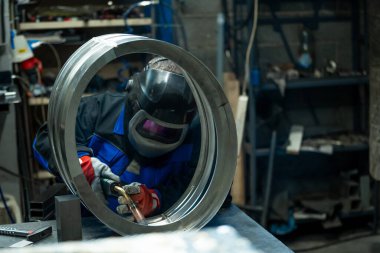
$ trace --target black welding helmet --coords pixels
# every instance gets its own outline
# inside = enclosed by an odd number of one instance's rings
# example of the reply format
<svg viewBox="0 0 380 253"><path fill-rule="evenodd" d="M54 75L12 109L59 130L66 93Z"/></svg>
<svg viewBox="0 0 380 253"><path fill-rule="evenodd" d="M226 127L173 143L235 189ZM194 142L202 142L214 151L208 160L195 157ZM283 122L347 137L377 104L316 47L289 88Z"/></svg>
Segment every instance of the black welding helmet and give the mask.
<svg viewBox="0 0 380 253"><path fill-rule="evenodd" d="M195 109L195 105L192 93L184 77L184 76L168 71L150 68L134 75L127 87L127 96L126 113L128 125L128 137L129 141L134 148L140 155L151 158L160 156L169 152L181 145L186 135L190 123L194 115Z"/></svg>

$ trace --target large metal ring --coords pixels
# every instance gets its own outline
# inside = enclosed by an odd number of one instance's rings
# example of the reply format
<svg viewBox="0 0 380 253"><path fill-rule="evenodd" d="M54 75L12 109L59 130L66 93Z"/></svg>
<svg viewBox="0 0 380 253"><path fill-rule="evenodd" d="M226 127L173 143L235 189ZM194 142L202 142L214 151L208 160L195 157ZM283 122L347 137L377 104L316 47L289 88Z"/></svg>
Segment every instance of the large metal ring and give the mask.
<svg viewBox="0 0 380 253"><path fill-rule="evenodd" d="M93 38L78 49L68 60L57 77L51 96L48 113L49 138L54 158L61 176L72 193L80 197L81 201L96 217L113 230L120 234L128 234L160 231L198 229L205 225L217 212L221 206L231 186L235 170L237 153L236 130L230 106L219 84L213 74L195 57L181 48L168 43L144 37L124 34L111 34ZM201 149L198 164L193 177L186 191L178 201L168 210L161 215L147 219L149 225L142 225L129 221L113 212L104 204L99 201L84 177L77 158L75 138L75 126L77 111L81 97L87 85L94 75L105 65L120 56L133 53L145 53L163 56L175 62L186 71L188 80L196 101L201 123Z"/></svg>

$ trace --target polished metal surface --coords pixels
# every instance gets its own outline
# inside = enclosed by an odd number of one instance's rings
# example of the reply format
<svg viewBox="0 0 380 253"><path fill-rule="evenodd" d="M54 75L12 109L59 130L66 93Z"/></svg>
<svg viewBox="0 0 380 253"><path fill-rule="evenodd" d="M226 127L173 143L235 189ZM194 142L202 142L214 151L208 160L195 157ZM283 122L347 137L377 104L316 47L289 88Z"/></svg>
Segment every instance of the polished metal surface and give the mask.
<svg viewBox="0 0 380 253"><path fill-rule="evenodd" d="M250 240L253 246L265 253L288 253L293 252L280 241L262 227L238 208L232 205L231 208L221 209L215 216L202 230L223 225L233 226L238 231L240 235ZM85 241L116 236L114 232L109 229L97 219L93 217L84 217L82 221L83 241ZM34 244L36 247L48 244L54 247L58 241L57 234L56 220L48 220L50 221L31 222L27 223L7 224L8 227L35 230L42 227L52 226L53 230L52 235ZM8 247L13 244L24 239L23 238L17 237L12 237L0 235L0 248L4 248L4 250L0 252L9 253ZM51 249L50 252L54 252L55 249ZM127 247L124 243L122 247Z"/></svg>
<svg viewBox="0 0 380 253"><path fill-rule="evenodd" d="M211 72L195 57L181 48L168 43L139 36L123 34L111 34L93 38L78 49L68 60L57 77L50 100L48 115L49 138L51 143L53 154L61 176L73 194L76 194L91 212L106 225L119 234L128 234L161 231L198 229L205 225L217 212L221 206L231 186L235 171L237 151L236 130L231 109L221 87ZM194 175L186 191L182 196L171 208L161 215L146 219L149 224L145 226L129 221L113 212L98 199L87 182L81 170L76 153L75 134L75 121L80 100L84 90L96 72L108 63L120 56L134 53L143 53L159 55L170 59L183 68L197 104L198 112L200 116L202 141L199 161Z"/></svg>

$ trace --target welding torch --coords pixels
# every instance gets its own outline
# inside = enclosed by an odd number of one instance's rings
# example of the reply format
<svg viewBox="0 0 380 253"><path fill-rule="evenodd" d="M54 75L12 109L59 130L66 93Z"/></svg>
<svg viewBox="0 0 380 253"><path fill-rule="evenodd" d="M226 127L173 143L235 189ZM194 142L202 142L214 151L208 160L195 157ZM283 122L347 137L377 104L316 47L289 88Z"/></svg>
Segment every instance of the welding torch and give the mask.
<svg viewBox="0 0 380 253"><path fill-rule="evenodd" d="M128 207L133 215L137 223L143 225L147 225L147 223L145 217L136 205L132 199L129 195L123 188L121 184L110 179L103 178L102 180L101 178L101 184L103 191L106 196L112 195L118 197L118 196L122 196L126 199L126 203Z"/></svg>

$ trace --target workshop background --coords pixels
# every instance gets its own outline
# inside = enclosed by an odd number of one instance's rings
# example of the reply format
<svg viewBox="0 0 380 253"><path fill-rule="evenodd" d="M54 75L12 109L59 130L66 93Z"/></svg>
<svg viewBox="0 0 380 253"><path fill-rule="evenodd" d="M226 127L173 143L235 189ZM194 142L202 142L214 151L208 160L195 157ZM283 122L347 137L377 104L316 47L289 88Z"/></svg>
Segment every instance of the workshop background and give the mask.
<svg viewBox="0 0 380 253"><path fill-rule="evenodd" d="M41 204L58 194L65 194L66 188L47 172L42 170L33 157L32 144L35 133L47 118L48 97L56 76L70 55L81 45L92 37L108 33L132 33L164 40L183 47L200 59L216 75L224 89L238 120L245 122L235 179L231 190L232 202L254 219L295 252L379 252L380 246L378 242L379 188L376 179L380 180L379 141L379 56L380 4L375 1L345 0L259 0L255 10L255 0L212 0L208 1L164 0L143 5L136 1L98 1L66 0L52 5L52 0L31 0L9 1L8 14L2 0L2 38L11 37L13 51L29 42L29 56L0 54L2 98L0 118L0 195L3 201L0 205L0 221L4 224L11 222L4 203L8 204L17 222L49 219L54 218L54 212ZM105 88L120 92L120 72L132 70L136 65L116 61L112 66L104 70L90 83L89 93ZM238 117L242 99L247 94L248 100L245 117ZM246 57L252 31L255 35L248 61L249 79L245 76L247 67ZM127 25L122 18L125 13L137 23ZM12 81L18 88L15 96L6 84ZM101 25L101 20L122 20L107 26ZM2 42L2 53L7 47ZM9 15L11 22L4 22ZM257 30L254 21L257 16ZM87 20L99 20L92 23Z"/></svg>

